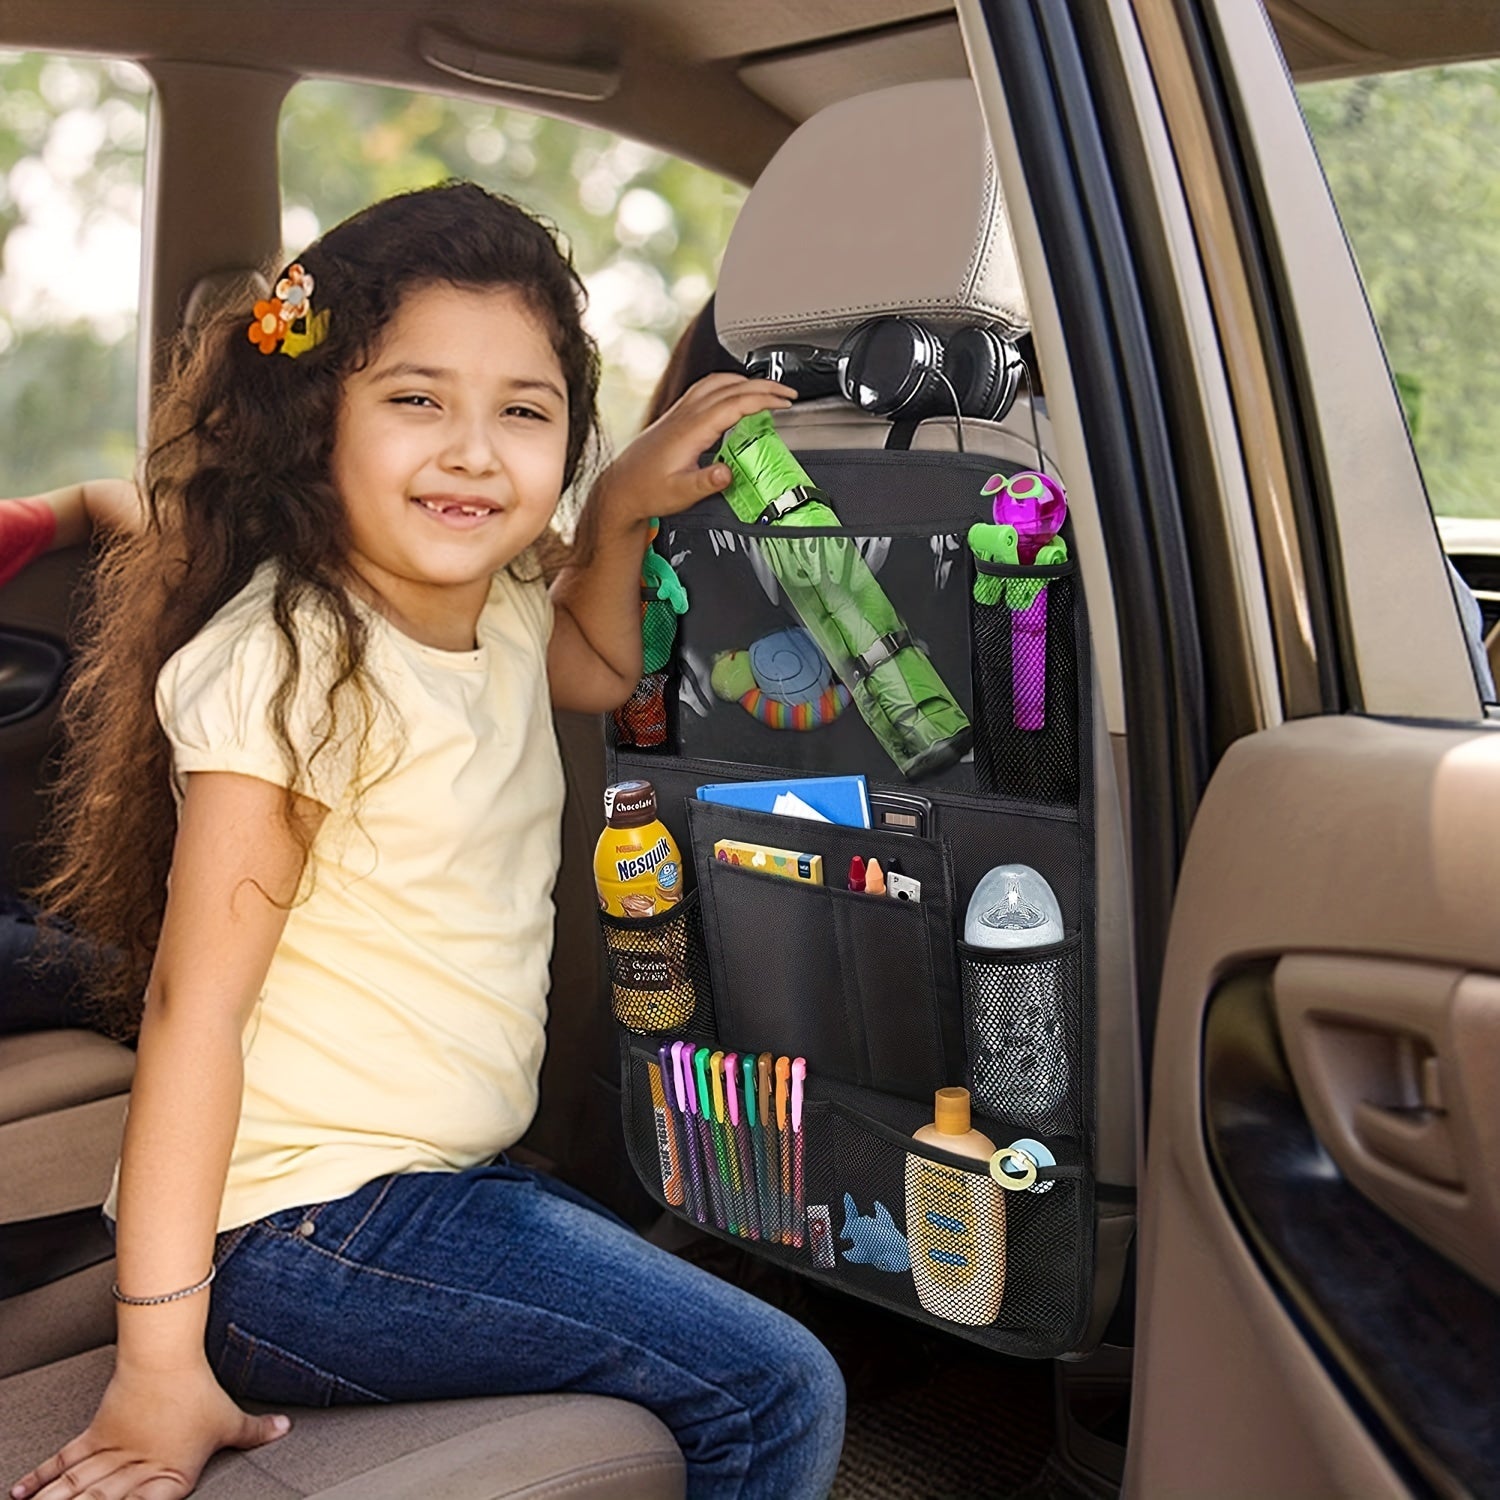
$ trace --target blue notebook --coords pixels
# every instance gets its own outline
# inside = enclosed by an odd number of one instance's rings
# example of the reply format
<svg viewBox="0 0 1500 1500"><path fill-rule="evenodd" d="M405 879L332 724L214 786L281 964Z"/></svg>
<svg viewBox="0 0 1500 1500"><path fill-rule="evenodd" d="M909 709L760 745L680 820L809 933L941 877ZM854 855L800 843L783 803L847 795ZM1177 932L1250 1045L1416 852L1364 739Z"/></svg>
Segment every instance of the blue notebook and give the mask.
<svg viewBox="0 0 1500 1500"><path fill-rule="evenodd" d="M871 820L866 780L861 774L772 781L751 781L699 786L699 800L764 812L774 812L776 799L784 793L792 793L832 823L856 827L871 827Z"/></svg>

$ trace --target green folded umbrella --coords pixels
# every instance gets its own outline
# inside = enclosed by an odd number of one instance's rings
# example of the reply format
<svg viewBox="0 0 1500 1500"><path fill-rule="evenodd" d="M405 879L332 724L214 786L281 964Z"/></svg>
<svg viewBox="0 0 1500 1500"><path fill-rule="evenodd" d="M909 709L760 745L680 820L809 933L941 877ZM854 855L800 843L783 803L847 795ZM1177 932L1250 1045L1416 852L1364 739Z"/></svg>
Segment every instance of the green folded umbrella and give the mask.
<svg viewBox="0 0 1500 1500"><path fill-rule="evenodd" d="M850 537L778 537L768 535L758 544L792 605L847 689L867 724L904 775L915 778L954 763L965 753L972 739L971 724L924 652L919 648ZM776 528L831 529L842 526L836 513L777 434L768 412L744 418L727 433L717 456L734 475L724 497L740 521Z"/></svg>

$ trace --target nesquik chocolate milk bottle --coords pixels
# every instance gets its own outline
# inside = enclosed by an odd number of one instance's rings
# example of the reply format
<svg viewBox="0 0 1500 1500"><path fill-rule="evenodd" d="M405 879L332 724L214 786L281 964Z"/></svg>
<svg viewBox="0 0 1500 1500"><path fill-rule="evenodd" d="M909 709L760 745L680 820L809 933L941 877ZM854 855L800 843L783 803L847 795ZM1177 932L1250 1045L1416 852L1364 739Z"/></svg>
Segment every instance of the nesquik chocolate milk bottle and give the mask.
<svg viewBox="0 0 1500 1500"><path fill-rule="evenodd" d="M684 879L680 853L672 835L658 818L654 788L645 780L628 780L605 789L606 824L595 850L595 877L601 911L609 916L640 920L668 912L682 900ZM610 952L613 1012L620 1023L636 1031L657 1031L683 1026L695 1011L696 993L686 966L686 932L682 922L667 920L638 930L605 923L605 941Z"/></svg>

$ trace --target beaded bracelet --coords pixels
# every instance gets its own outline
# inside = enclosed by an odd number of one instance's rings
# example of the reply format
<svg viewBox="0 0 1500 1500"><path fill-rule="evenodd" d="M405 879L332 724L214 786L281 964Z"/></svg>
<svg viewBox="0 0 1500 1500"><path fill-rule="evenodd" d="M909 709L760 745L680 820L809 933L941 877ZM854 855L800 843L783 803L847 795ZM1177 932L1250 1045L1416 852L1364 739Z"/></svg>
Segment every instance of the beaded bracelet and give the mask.
<svg viewBox="0 0 1500 1500"><path fill-rule="evenodd" d="M133 1306L152 1306L173 1302L190 1296L207 1289L214 1279L218 1268L212 1264L206 1277L196 1284L180 1290L156 1296L146 1297L138 1297L130 1296L122 1292L117 1281L112 1286L112 1295L118 1303Z"/></svg>

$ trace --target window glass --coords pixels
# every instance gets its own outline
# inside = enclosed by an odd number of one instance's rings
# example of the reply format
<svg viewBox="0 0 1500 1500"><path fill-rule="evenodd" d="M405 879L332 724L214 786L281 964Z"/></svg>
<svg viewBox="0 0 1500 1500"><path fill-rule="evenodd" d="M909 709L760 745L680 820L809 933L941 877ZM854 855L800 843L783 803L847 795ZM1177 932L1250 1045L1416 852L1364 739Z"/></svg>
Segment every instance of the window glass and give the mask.
<svg viewBox="0 0 1500 1500"><path fill-rule="evenodd" d="M588 325L601 346L604 363L601 410L607 436L616 449L632 435L677 334L714 288L721 254L746 190L721 177L633 141L529 112L396 89L319 80L300 83L288 95L281 122L283 234L289 255L350 213L385 195L461 176L513 197L562 229L589 290Z"/></svg>
<svg viewBox="0 0 1500 1500"><path fill-rule="evenodd" d="M1483 695L1494 702L1494 663L1500 659L1500 295L1500 66L1492 60L1307 84L1299 88L1301 103L1364 283L1405 413L1439 531L1458 581L1456 595Z"/></svg>
<svg viewBox="0 0 1500 1500"><path fill-rule="evenodd" d="M48 488L88 475L129 475L136 454L136 336L146 129L151 87L143 71L131 63L0 51L0 401L0 494L20 494Z"/></svg>
<svg viewBox="0 0 1500 1500"><path fill-rule="evenodd" d="M1303 85L1299 93L1332 192L1358 262L1404 405L1434 510L1440 515L1500 517L1500 297L1494 294L1500 283L1500 60Z"/></svg>

